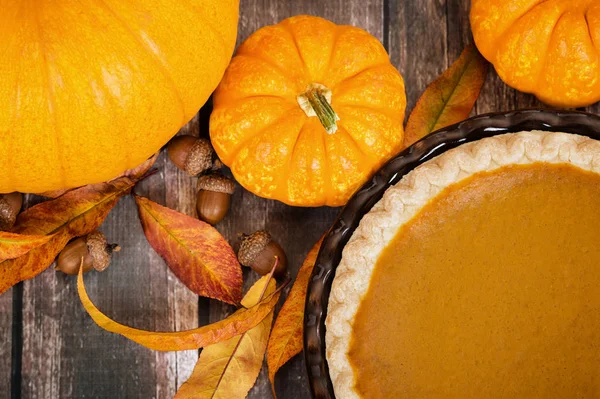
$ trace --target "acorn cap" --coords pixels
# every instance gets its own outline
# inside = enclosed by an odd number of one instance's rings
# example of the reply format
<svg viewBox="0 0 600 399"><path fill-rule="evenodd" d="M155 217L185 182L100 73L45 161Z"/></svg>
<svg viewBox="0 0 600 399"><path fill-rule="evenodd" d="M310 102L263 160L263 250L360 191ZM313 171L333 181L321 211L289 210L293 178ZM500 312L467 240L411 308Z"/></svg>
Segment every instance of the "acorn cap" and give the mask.
<svg viewBox="0 0 600 399"><path fill-rule="evenodd" d="M230 194L233 194L235 190L235 184L232 180L227 177L217 173L212 173L214 174L204 175L199 177L197 185L197 189Z"/></svg>
<svg viewBox="0 0 600 399"><path fill-rule="evenodd" d="M112 252L118 252L121 248L117 245L113 244L108 244L106 238L102 232L97 230L88 234L86 240L87 247L92 260L93 267L98 271L104 271L109 266L111 258Z"/></svg>
<svg viewBox="0 0 600 399"><path fill-rule="evenodd" d="M214 151L209 141L203 138L199 138L193 145L190 150L185 161L184 168L187 173L193 176L195 176L207 170L212 168L213 162L213 155Z"/></svg>
<svg viewBox="0 0 600 399"><path fill-rule="evenodd" d="M258 231L250 235L241 235L240 237L242 240L238 253L238 259L241 264L249 267L253 263L256 258L265 248L271 241L272 239L271 235L265 231Z"/></svg>

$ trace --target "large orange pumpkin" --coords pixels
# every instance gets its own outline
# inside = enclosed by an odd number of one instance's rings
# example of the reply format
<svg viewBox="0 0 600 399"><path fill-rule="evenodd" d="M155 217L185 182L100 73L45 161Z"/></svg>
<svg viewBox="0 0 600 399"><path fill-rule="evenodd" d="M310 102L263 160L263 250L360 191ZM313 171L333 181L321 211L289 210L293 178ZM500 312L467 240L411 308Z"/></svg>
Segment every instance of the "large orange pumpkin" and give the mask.
<svg viewBox="0 0 600 399"><path fill-rule="evenodd" d="M189 120L205 102L220 80L233 52L237 33L238 0L110 0L96 1L48 0L32 1L2 1L0 18L0 193L13 191L36 192L77 186L107 180L140 163L155 152Z"/></svg>
<svg viewBox="0 0 600 399"><path fill-rule="evenodd" d="M521 91L535 94L542 101L553 106L573 107L586 106L600 100L600 1L596 0L472 0L470 18L474 38L479 50L495 67L500 77L509 85Z"/></svg>
<svg viewBox="0 0 600 399"><path fill-rule="evenodd" d="M379 41L362 29L349 26L339 26L321 18L306 16L297 16L258 30L240 46L214 96L214 110L211 116L210 131L212 142L222 161L229 166L238 182L257 195L300 206L343 205L372 172L402 147L404 110L406 105L403 80L398 72L390 63L388 55Z"/></svg>

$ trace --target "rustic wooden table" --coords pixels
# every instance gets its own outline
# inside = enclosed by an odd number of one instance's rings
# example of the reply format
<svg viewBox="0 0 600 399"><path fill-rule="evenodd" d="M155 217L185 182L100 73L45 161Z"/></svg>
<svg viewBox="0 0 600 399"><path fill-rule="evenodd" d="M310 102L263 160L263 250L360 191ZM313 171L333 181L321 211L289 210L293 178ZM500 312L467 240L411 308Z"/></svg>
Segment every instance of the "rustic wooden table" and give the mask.
<svg viewBox="0 0 600 399"><path fill-rule="evenodd" d="M83 310L76 293L75 279L56 273L50 268L39 276L16 287L0 296L0 334L4 337L0 344L0 398L52 399L75 398L171 398L191 373L198 355L197 351L163 353L151 351L97 327ZM241 0L238 43L263 25L272 24L290 16L304 13L321 16L340 24L350 24L364 28L382 41L405 80L409 111L427 85L458 57L464 46L472 41L468 20L469 0ZM120 322L144 329L169 331L188 329L220 319L232 309L217 302L197 297L183 286L146 242L131 198L124 198L101 227L110 240L120 243L122 250L105 273L90 273L87 279L89 293L99 308ZM276 202L262 199L240 189L234 195L232 212L217 227L237 250L236 233L267 229L277 238L288 254L293 277L309 249L334 219L339 210L327 208L315 209L292 208ZM162 153L156 165L160 173L142 184L137 192L169 207L194 215L194 180L175 169ZM474 113L483 113L541 106L532 96L516 92L503 84L491 70ZM302 357L300 355L283 368L277 376L277 392L280 399L310 398ZM204 109L181 131L189 134L206 135L209 109ZM272 398L265 368L248 398ZM257 278L251 274L246 282L246 288ZM597 105L586 110L597 113L600 109ZM29 205L37 199L28 198Z"/></svg>

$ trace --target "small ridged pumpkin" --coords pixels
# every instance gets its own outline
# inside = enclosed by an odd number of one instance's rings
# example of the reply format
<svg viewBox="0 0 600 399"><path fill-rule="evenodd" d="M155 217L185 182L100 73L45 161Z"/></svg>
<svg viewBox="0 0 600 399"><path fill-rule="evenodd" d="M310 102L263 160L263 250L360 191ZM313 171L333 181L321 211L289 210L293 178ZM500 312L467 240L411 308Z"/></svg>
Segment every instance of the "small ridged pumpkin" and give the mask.
<svg viewBox="0 0 600 399"><path fill-rule="evenodd" d="M482 55L493 64L502 80L516 89L536 95L542 101L553 106L570 107L587 106L600 100L600 1L596 0L472 0L470 19L475 42Z"/></svg>
<svg viewBox="0 0 600 399"><path fill-rule="evenodd" d="M383 163L402 148L404 115L406 103L403 79L391 63L385 50L379 41L364 30L349 26L340 26L321 18L309 16L297 16L258 30L240 46L213 97L214 108L210 122L211 140L220 159L230 167L237 181L248 190L260 196L299 206L344 205L357 188Z"/></svg>
<svg viewBox="0 0 600 399"><path fill-rule="evenodd" d="M237 32L238 0L174 0L32 1L2 1L0 17L0 192L38 192L71 187L108 180L139 164L154 153L188 121L206 101L220 80L233 52Z"/></svg>

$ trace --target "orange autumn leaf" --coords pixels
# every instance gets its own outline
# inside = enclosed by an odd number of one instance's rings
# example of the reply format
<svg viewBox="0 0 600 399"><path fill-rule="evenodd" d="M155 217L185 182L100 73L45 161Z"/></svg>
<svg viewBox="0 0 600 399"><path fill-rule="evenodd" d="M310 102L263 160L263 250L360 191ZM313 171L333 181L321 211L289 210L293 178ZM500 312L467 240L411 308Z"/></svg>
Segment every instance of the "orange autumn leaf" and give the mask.
<svg viewBox="0 0 600 399"><path fill-rule="evenodd" d="M17 258L25 254L31 250L40 246L48 242L53 236L37 235L26 235L0 231L0 262L9 259Z"/></svg>
<svg viewBox="0 0 600 399"><path fill-rule="evenodd" d="M489 64L480 54L474 46L470 45L464 49L461 55L444 73L428 86L410 115L406 126L404 143L407 147L434 131L462 121L468 117L478 97L484 82Z"/></svg>
<svg viewBox="0 0 600 399"><path fill-rule="evenodd" d="M191 376L179 389L174 399L244 399L255 382L261 370L274 312L270 312L258 325L242 334L225 341L204 348ZM254 284L242 301L243 305L247 307L255 306L260 300L263 289L266 295L273 293L276 288L275 282L268 276L264 276Z"/></svg>
<svg viewBox="0 0 600 399"><path fill-rule="evenodd" d="M137 329L123 325L111 319L105 315L93 304L86 291L84 284L83 275L80 270L77 285L79 296L84 308L98 326L109 332L119 334L141 345L153 350L164 351L175 351L197 349L229 339L241 334L256 326L272 312L279 299L280 294L279 290L266 296L262 301L255 306L240 309L225 319L206 326L190 330L178 332L155 332Z"/></svg>
<svg viewBox="0 0 600 399"><path fill-rule="evenodd" d="M143 197L135 196L144 232L148 240L157 253L163 257L173 272L190 290L199 295L216 299L233 304L238 304L242 297L242 270L233 249L217 230L207 223L162 206Z"/></svg>
<svg viewBox="0 0 600 399"><path fill-rule="evenodd" d="M303 331L304 309L308 283L315 264L316 259L322 243L323 237L312 248L305 259L299 271L295 282L277 318L270 337L267 350L267 360L269 379L270 379L274 397L276 397L275 393L274 384L275 375L279 369L293 357L300 353L303 349Z"/></svg>
<svg viewBox="0 0 600 399"><path fill-rule="evenodd" d="M46 243L35 248L15 259L11 259L0 262L0 294L19 282L34 277L51 265L58 254L72 238L85 235L98 228L121 197L130 192L136 181L126 177L122 177L111 182L89 185L68 192L56 199L40 203L26 210L19 215L12 232L18 234L51 236Z"/></svg>
<svg viewBox="0 0 600 399"><path fill-rule="evenodd" d="M53 237L50 235L46 236L42 235L36 235L16 234L16 233L0 231L0 262L9 259L15 259L48 242Z"/></svg>

